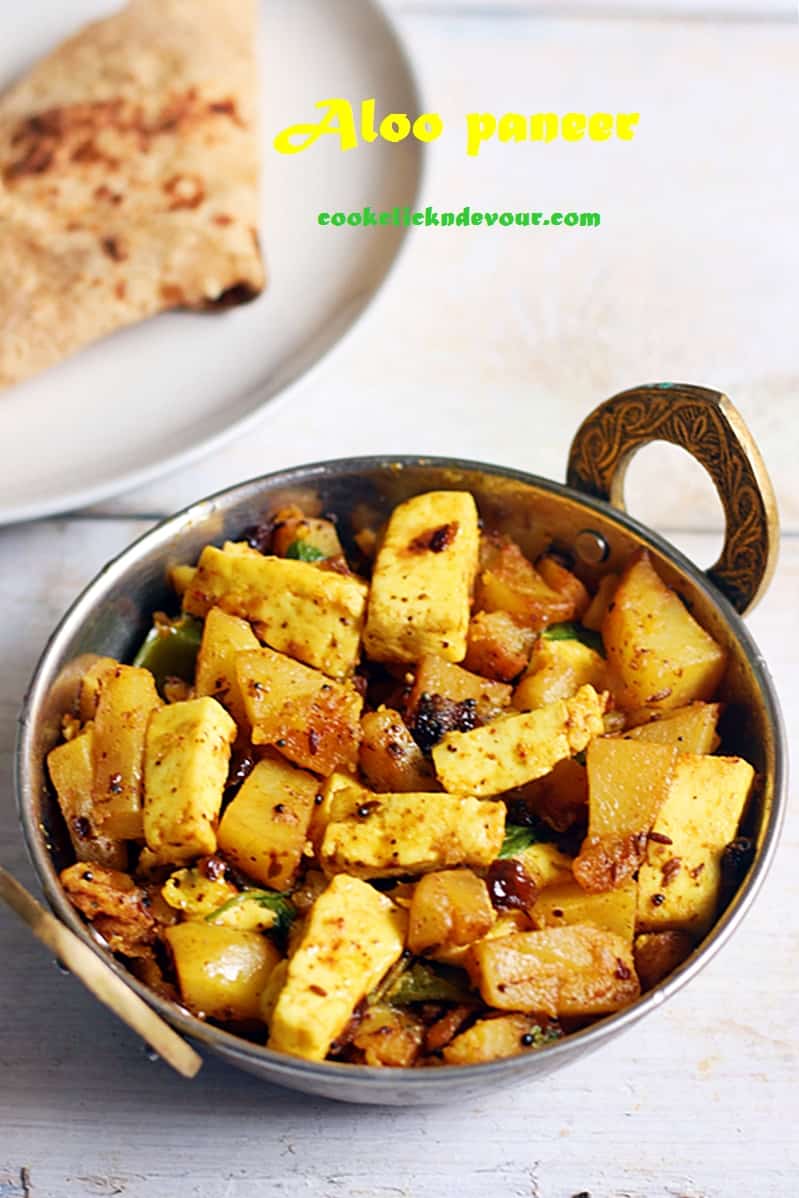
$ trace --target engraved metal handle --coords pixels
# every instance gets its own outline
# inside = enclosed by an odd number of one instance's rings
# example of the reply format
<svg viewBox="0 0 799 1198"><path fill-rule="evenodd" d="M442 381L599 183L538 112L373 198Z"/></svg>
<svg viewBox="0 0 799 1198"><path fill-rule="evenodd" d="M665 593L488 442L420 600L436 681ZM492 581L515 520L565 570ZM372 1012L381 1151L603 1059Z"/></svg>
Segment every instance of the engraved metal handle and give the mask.
<svg viewBox="0 0 799 1198"><path fill-rule="evenodd" d="M570 449L567 480L572 488L609 502L624 512L624 477L631 458L642 446L662 439L685 449L706 469L714 483L727 517L725 541L720 558L706 574L741 614L752 608L765 592L776 567L779 545L779 524L776 500L770 478L754 441L737 409L723 393L695 385L662 383L640 386L619 394L597 407L580 426Z"/></svg>

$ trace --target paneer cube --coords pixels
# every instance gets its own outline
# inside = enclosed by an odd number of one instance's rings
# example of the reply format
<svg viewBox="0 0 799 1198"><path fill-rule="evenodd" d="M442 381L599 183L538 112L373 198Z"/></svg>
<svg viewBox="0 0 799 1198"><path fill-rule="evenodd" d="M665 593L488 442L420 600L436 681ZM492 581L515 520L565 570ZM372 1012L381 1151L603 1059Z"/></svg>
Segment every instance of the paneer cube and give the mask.
<svg viewBox="0 0 799 1198"><path fill-rule="evenodd" d="M231 745L237 734L235 723L221 705L209 696L165 706L151 716L146 736L144 798L144 835L150 850L177 862L213 853L217 848L216 826L227 776Z"/></svg>
<svg viewBox="0 0 799 1198"><path fill-rule="evenodd" d="M535 928L556 927L577 924L590 924L613 932L624 940L628 945L632 945L636 919L637 887L634 879L629 879L617 888L603 893L589 894L575 880L549 886L540 893L530 912L531 919Z"/></svg>
<svg viewBox="0 0 799 1198"><path fill-rule="evenodd" d="M345 677L353 672L358 659L368 588L363 581L352 576L324 570L313 564L296 560L262 556L255 552L222 550L209 546L202 551L197 572L183 597L184 611L203 618L213 606L257 624L259 637L270 646L335 678Z"/></svg>
<svg viewBox="0 0 799 1198"><path fill-rule="evenodd" d="M357 768L362 697L351 684L331 680L328 676L268 647L239 654L236 661L236 674L254 744L274 745L288 760L322 775L328 775L341 767L353 771Z"/></svg>
<svg viewBox="0 0 799 1198"><path fill-rule="evenodd" d="M454 794L469 794L481 797L496 795L544 776L560 761L584 749L592 739L604 732L603 714L606 706L606 695L600 695L590 686L583 686L573 698L558 701L532 712L503 718L471 731L449 733L433 751L433 759L438 777L445 789Z"/></svg>
<svg viewBox="0 0 799 1198"><path fill-rule="evenodd" d="M408 946L412 953L420 954L430 949L465 946L484 935L494 924L496 917L485 882L469 869L454 869L427 874L415 885L409 913Z"/></svg>
<svg viewBox="0 0 799 1198"><path fill-rule="evenodd" d="M198 697L209 696L218 700L229 712L243 734L247 735L250 728L236 670L236 659L239 653L260 649L260 645L249 623L214 606L208 613L205 619L201 644L197 661L195 691Z"/></svg>
<svg viewBox="0 0 799 1198"><path fill-rule="evenodd" d="M721 880L721 858L725 846L734 839L752 786L754 771L748 763L740 758L687 755L678 757L670 787L658 815L639 876L638 928L642 931L681 930L699 938L707 932L717 915Z"/></svg>
<svg viewBox="0 0 799 1198"><path fill-rule="evenodd" d="M470 976L487 1004L501 1010L537 1012L551 1016L596 1016L616 1011L628 1005L639 996L640 988L634 968L631 943L611 932L586 923L514 934L500 939L485 938L470 948L466 960Z"/></svg>
<svg viewBox="0 0 799 1198"><path fill-rule="evenodd" d="M307 919L301 942L290 960L285 982L271 1013L268 1047L310 1060L324 1060L333 1042L343 1031L357 1005L374 988L400 956L404 947L406 916L389 899L363 881L339 874L314 903Z"/></svg>
<svg viewBox="0 0 799 1198"><path fill-rule="evenodd" d="M451 866L487 867L497 858L504 838L505 808L501 803L482 802L475 798L436 794L375 795L360 804L353 813L328 823L320 854L322 867L327 874L345 873L364 878L398 876L405 874L425 873Z"/></svg>
<svg viewBox="0 0 799 1198"><path fill-rule="evenodd" d="M292 883L299 867L319 786L318 780L312 775L291 765L275 754L259 761L225 811L219 826L218 841L220 849L238 869L272 889L285 891Z"/></svg>
<svg viewBox="0 0 799 1198"><path fill-rule="evenodd" d="M677 755L675 746L632 741L614 737L597 739L589 746L586 757L589 786L589 819L588 834L574 863L574 875L584 889L594 893L613 889L635 873L644 859L650 832L668 792Z"/></svg>
<svg viewBox="0 0 799 1198"><path fill-rule="evenodd" d="M624 739L676 745L680 752L704 755L714 753L720 742L716 730L722 704L697 702L673 711L653 721L624 732Z"/></svg>
<svg viewBox="0 0 799 1198"><path fill-rule="evenodd" d="M236 930L200 922L190 921L166 929L164 935L173 955L183 1003L198 1015L222 1021L258 1020L260 1016L260 998L272 972L281 959L281 954L273 943L256 932Z"/></svg>
<svg viewBox="0 0 799 1198"><path fill-rule="evenodd" d="M143 835L142 787L144 770L145 740L151 715L161 707L153 676L148 670L118 664L113 671L103 675L95 714L93 744L93 779L92 792L94 819L99 832L113 839L137 839Z"/></svg>
<svg viewBox="0 0 799 1198"><path fill-rule="evenodd" d="M602 634L610 665L621 680L622 688L617 696L622 706L629 709L648 707L663 710L678 708L695 701L712 699L724 673L727 655L720 645L700 626L675 593L658 576L646 552L641 552L625 571L603 623Z"/></svg>
<svg viewBox="0 0 799 1198"><path fill-rule="evenodd" d="M606 689L608 684L606 663L598 653L577 639L567 640L549 640L541 638L536 643L526 672L513 693L513 705L517 710L530 711L560 699L572 698L583 685L590 685L598 691Z"/></svg>
<svg viewBox="0 0 799 1198"><path fill-rule="evenodd" d="M426 654L434 654L454 662L462 661L466 653L471 598L478 557L478 515L473 497L467 492L441 491L416 496L395 508L390 518L376 559L372 580L364 641L367 654L376 661L416 662Z"/></svg>
<svg viewBox="0 0 799 1198"><path fill-rule="evenodd" d="M127 848L123 841L113 839L98 833L95 823L92 796L93 770L93 728L90 724L78 735L50 751L47 760L49 772L77 861L95 862L115 870L125 870L127 862Z"/></svg>

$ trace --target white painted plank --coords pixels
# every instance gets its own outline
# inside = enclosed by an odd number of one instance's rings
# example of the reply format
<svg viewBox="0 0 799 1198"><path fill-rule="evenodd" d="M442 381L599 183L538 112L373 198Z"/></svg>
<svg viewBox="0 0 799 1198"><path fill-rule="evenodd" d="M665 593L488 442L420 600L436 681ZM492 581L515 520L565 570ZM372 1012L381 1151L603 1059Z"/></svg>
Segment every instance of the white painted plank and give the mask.
<svg viewBox="0 0 799 1198"><path fill-rule="evenodd" d="M598 230L513 229L419 230L410 240L404 257L373 313L323 370L291 396L270 406L259 426L204 462L111 504L111 511L167 511L224 485L286 465L355 453L420 452L471 456L562 478L570 437L594 403L634 383L664 379L699 382L728 390L750 423L776 481L787 528L799 529L799 477L795 469L797 371L795 349L796 280L799 276L799 168L787 138L799 124L798 39L783 27L764 24L537 20L461 20L444 12L439 16L405 15L401 21L431 109L443 112L448 131L432 148L423 201L444 210L600 210L604 225ZM464 116L473 111L641 111L640 131L632 143L491 145L476 159L465 154ZM649 491L639 515L657 523L701 529L719 525L719 505L687 469L670 470Z"/></svg>
<svg viewBox="0 0 799 1198"><path fill-rule="evenodd" d="M568 1198L586 1190L595 1198L759 1198L792 1193L799 1161L795 1142L797 1046L795 1003L796 916L799 888L793 861L799 849L799 813L794 804L776 867L750 917L732 943L690 988L636 1031L542 1084L460 1107L423 1110L352 1109L290 1095L210 1061L193 1083L185 1083L146 1059L139 1045L72 980L62 977L22 927L0 912L0 1014L3 1085L0 1090L0 1197L5 1198L111 1198L389 1198ZM4 778L0 816L1 859L30 884L9 787L15 716L30 670L53 621L99 566L141 530L133 523L50 522L0 533L0 777ZM790 733L799 734L799 645L795 633L795 598L799 590L799 539L788 539L775 586L750 621L782 693ZM712 552L707 537L681 534L680 547L700 561Z"/></svg>
<svg viewBox="0 0 799 1198"><path fill-rule="evenodd" d="M793 0L383 0L388 10L400 15L430 13L474 15L490 20L498 20L523 14L582 17L586 16L650 18L667 17L710 19L747 18L753 20L797 20L797 8Z"/></svg>

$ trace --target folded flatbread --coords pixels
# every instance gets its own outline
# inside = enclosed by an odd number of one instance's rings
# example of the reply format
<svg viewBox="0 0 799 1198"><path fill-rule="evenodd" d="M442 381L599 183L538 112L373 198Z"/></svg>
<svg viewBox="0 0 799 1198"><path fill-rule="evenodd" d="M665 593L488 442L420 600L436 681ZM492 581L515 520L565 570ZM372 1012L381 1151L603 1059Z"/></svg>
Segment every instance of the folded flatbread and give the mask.
<svg viewBox="0 0 799 1198"><path fill-rule="evenodd" d="M259 216L259 153L255 43L258 0L133 0L123 12L87 27L62 45L0 99L0 387L11 385L53 364L101 336L170 308L222 308L254 298L266 285L257 229Z"/></svg>

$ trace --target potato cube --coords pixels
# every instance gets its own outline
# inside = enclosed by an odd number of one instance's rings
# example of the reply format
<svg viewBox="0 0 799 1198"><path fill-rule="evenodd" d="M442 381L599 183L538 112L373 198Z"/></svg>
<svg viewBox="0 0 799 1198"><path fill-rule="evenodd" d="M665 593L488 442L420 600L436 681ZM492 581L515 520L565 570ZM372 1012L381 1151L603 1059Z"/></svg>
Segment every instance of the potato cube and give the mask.
<svg viewBox="0 0 799 1198"><path fill-rule="evenodd" d="M560 563L554 556L544 555L536 562L537 571L548 585L570 603L570 614L565 618L569 620L580 620L590 605L591 598L584 584L569 570Z"/></svg>
<svg viewBox="0 0 799 1198"><path fill-rule="evenodd" d="M612 602L619 583L619 576L614 573L604 576L599 582L597 590L587 609L581 618L583 625L593 631L600 632L609 607Z"/></svg>
<svg viewBox="0 0 799 1198"><path fill-rule="evenodd" d="M479 1020L464 1032L454 1038L443 1050L443 1061L449 1065L473 1065L514 1056L535 1047L533 1036L540 1026L536 1019L520 1014L513 1014Z"/></svg>
<svg viewBox="0 0 799 1198"><path fill-rule="evenodd" d="M505 809L503 804L480 801L474 797L422 794L372 795L351 814L329 821L322 844L321 865L327 874L346 873L363 878L398 876L411 873L426 873L449 866L487 867L497 858L504 837Z"/></svg>
<svg viewBox="0 0 799 1198"><path fill-rule="evenodd" d="M682 752L702 755L714 753L720 742L716 730L721 708L721 704L697 702L669 713L653 721L624 732L624 739L628 739L665 744L674 744Z"/></svg>
<svg viewBox="0 0 799 1198"><path fill-rule="evenodd" d="M360 1001L371 992L401 955L404 947L406 916L385 896L366 883L352 877L340 875L333 879L314 904L309 914L300 943L290 960L285 983L277 998L270 1021L269 1048L312 1060L324 1060L333 1042L342 1032Z"/></svg>
<svg viewBox="0 0 799 1198"><path fill-rule="evenodd" d="M484 548L475 596L476 610L489 612L500 611L507 612L520 624L539 631L550 624L570 619L574 611L574 605L571 598L560 593L548 584L514 542L506 538L499 538L492 549Z"/></svg>
<svg viewBox="0 0 799 1198"><path fill-rule="evenodd" d="M115 840L98 833L95 826L92 795L93 769L93 729L90 724L77 737L52 749L47 758L49 772L77 861L95 862L115 870L125 870L127 862L127 847L122 840Z"/></svg>
<svg viewBox="0 0 799 1198"><path fill-rule="evenodd" d="M587 768L574 758L567 757L557 763L549 773L523 787L517 794L535 814L544 819L555 831L562 832L571 828L586 812L588 800Z"/></svg>
<svg viewBox="0 0 799 1198"><path fill-rule="evenodd" d="M472 589L477 567L478 545L478 516L473 497L466 492L440 491L417 496L396 507L390 517L374 567L364 639L365 650L376 661L414 662L430 652L457 663L465 657Z"/></svg>
<svg viewBox="0 0 799 1198"><path fill-rule="evenodd" d="M734 838L749 795L754 775L751 765L739 758L727 758L687 754L679 756L668 792L658 815L639 876L638 928L642 931L683 930L700 939L711 926L717 914L721 879L721 859L724 848Z"/></svg>
<svg viewBox="0 0 799 1198"><path fill-rule="evenodd" d="M583 685L590 685L600 692L608 687L606 663L598 653L578 640L549 640L541 638L536 643L525 675L516 687L513 696L513 705L517 710L530 711L560 699L572 698Z"/></svg>
<svg viewBox="0 0 799 1198"><path fill-rule="evenodd" d="M456 869L428 874L415 885L409 914L408 947L416 955L441 946L465 946L484 935L495 922L496 916L484 881L468 869Z"/></svg>
<svg viewBox="0 0 799 1198"><path fill-rule="evenodd" d="M481 797L496 795L527 783L548 773L558 761L586 748L590 740L604 732L603 716L607 697L598 695L591 686L585 686L571 699L557 701L533 712L507 717L468 732L450 732L433 750L433 760L439 779L446 790L455 794L469 794Z"/></svg>
<svg viewBox="0 0 799 1198"><path fill-rule="evenodd" d="M161 896L172 909L182 912L187 919L204 919L207 915L211 915L239 893L236 887L223 877L209 878L195 868L181 868L170 875L161 888Z"/></svg>
<svg viewBox="0 0 799 1198"><path fill-rule="evenodd" d="M630 879L613 890L602 893L589 894L574 880L550 886L541 892L529 914L535 928L555 927L578 924L590 924L613 932L631 946L635 927L637 895L637 888L634 880Z"/></svg>
<svg viewBox="0 0 799 1198"><path fill-rule="evenodd" d="M536 635L533 630L521 625L507 612L506 611L477 612L469 623L467 652L464 664L467 669L485 677L509 684L527 665Z"/></svg>
<svg viewBox="0 0 799 1198"><path fill-rule="evenodd" d="M574 863L574 875L584 889L594 893L612 889L633 875L644 859L648 836L667 794L677 756L675 746L637 742L616 738L600 738L591 743L586 754L589 788L589 819L588 834Z"/></svg>
<svg viewBox="0 0 799 1198"><path fill-rule="evenodd" d="M425 655L420 661L415 672L414 683L407 701L408 720L412 724L424 696L441 696L457 704L471 699L475 704L476 713L483 722L498 716L510 704L511 690L509 686L489 680L439 656Z"/></svg>
<svg viewBox="0 0 799 1198"><path fill-rule="evenodd" d="M694 939L690 934L683 931L664 931L639 934L634 941L634 957L636 969L643 990L652 989L686 960L695 947Z"/></svg>
<svg viewBox="0 0 799 1198"><path fill-rule="evenodd" d="M336 678L348 676L357 664L368 588L364 582L350 575L339 574L302 561L270 557L228 546L223 551L209 545L202 551L196 576L182 598L184 611L203 618L213 606L257 624L259 635L268 645Z"/></svg>
<svg viewBox="0 0 799 1198"><path fill-rule="evenodd" d="M261 1019L259 1000L272 972L282 957L274 944L258 933L220 927L201 922L190 921L166 929L164 935L173 955L183 1003L197 1014L223 1022Z"/></svg>
<svg viewBox="0 0 799 1198"><path fill-rule="evenodd" d="M250 727L236 672L236 658L239 653L259 649L260 645L249 623L214 606L207 614L204 625L202 639L197 661L195 690L198 697L209 696L214 698L226 708L235 721L241 733L248 736Z"/></svg>
<svg viewBox="0 0 799 1198"><path fill-rule="evenodd" d="M299 507L290 507L276 512L274 518L275 523L272 538L272 551L276 556L285 557L290 549L298 544L316 551L326 558L343 556L343 549L334 523L330 520L306 516Z"/></svg>
<svg viewBox="0 0 799 1198"><path fill-rule="evenodd" d="M145 751L144 833L149 849L163 856L167 854L176 862L215 852L217 846L216 827L227 777L230 747L236 736L236 725L222 706L209 696L165 706L153 714L147 731Z"/></svg>
<svg viewBox="0 0 799 1198"><path fill-rule="evenodd" d="M346 683L333 681L324 674L269 648L238 654L236 662L237 677L254 743L275 746L289 760L318 774L327 775L342 767L354 771L357 767L360 721L363 700L354 687Z"/></svg>
<svg viewBox="0 0 799 1198"><path fill-rule="evenodd" d="M545 888L555 886L560 883L569 883L573 881L572 867L573 859L559 850L553 843L540 842L532 845L515 855L515 859L519 861L539 891Z"/></svg>
<svg viewBox="0 0 799 1198"><path fill-rule="evenodd" d="M380 1003L368 1007L359 1022L352 1040L353 1046L366 1066L409 1067L414 1064L420 1052L424 1040L425 1024L409 1011L393 1008L386 1004Z"/></svg>
<svg viewBox="0 0 799 1198"><path fill-rule="evenodd" d="M611 932L586 923L514 934L500 939L484 939L472 946L467 955L467 967L474 984L487 1004L501 1010L537 1012L551 1016L596 1016L616 1011L626 1006L639 996L640 988L634 969L631 944Z"/></svg>
<svg viewBox="0 0 799 1198"><path fill-rule="evenodd" d="M95 719L101 689L104 681L114 673L121 663L111 657L98 657L82 676L79 691L79 716L82 723L86 723Z"/></svg>
<svg viewBox="0 0 799 1198"><path fill-rule="evenodd" d="M266 886L276 890L287 890L293 882L299 867L319 786L317 779L275 755L259 761L223 814L218 833L219 847L234 866Z"/></svg>
<svg viewBox="0 0 799 1198"><path fill-rule="evenodd" d="M437 783L431 767L404 722L399 712L382 707L378 711L366 713L361 720L362 739L359 751L359 763L361 771L370 787L377 792L402 793L432 791L437 790Z"/></svg>
<svg viewBox="0 0 799 1198"><path fill-rule="evenodd" d="M119 665L109 674L103 676L95 715L93 745L93 782L92 791L94 818L99 831L114 839L135 839L143 836L142 790L144 771L145 740L151 715L162 706L152 674L144 669Z"/></svg>
<svg viewBox="0 0 799 1198"><path fill-rule="evenodd" d="M629 709L648 707L664 710L674 709L695 701L712 699L724 673L727 654L690 614L676 593L668 588L655 571L646 552L641 552L626 569L603 624L602 632L609 663L621 680L623 689L619 697L620 705Z"/></svg>

